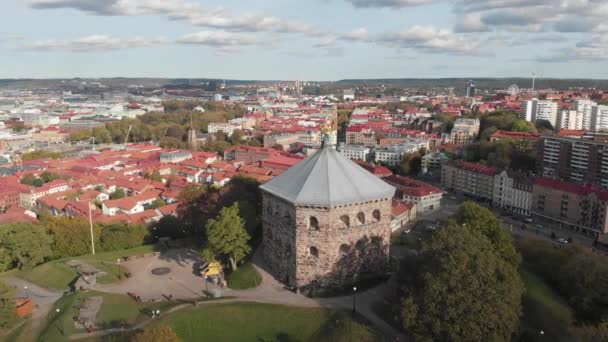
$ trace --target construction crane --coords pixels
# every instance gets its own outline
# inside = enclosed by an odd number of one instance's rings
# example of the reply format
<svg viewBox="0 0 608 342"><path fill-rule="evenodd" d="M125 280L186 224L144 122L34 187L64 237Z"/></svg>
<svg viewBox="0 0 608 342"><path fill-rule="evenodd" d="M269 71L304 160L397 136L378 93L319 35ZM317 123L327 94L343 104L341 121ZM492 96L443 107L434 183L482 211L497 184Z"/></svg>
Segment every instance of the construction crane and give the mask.
<svg viewBox="0 0 608 342"><path fill-rule="evenodd" d="M124 144L126 148L126 144L127 146L129 136L132 129L132 125L129 125L129 127L126 135Z"/></svg>

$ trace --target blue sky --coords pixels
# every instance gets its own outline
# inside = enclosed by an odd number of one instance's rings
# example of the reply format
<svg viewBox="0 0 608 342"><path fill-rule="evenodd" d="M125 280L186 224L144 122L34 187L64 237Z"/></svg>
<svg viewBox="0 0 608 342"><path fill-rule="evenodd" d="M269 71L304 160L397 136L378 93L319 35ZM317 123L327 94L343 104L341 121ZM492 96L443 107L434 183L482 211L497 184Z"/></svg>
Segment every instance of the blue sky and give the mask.
<svg viewBox="0 0 608 342"><path fill-rule="evenodd" d="M111 77L201 77L239 79L335 80L347 78L488 77L530 76L533 71L545 77L584 78L608 78L608 0L256 0L3 0L0 5L0 78Z"/></svg>

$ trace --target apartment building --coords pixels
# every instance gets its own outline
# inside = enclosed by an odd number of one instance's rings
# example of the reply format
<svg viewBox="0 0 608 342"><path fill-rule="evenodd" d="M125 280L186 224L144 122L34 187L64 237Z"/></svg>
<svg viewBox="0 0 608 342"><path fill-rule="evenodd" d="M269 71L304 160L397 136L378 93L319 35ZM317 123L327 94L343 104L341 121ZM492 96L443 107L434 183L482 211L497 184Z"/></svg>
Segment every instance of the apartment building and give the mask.
<svg viewBox="0 0 608 342"><path fill-rule="evenodd" d="M341 142L337 149L338 152L349 159L353 160L357 160L368 161L370 158L371 149L367 147L359 145L346 145Z"/></svg>
<svg viewBox="0 0 608 342"><path fill-rule="evenodd" d="M390 166L395 166L400 164L403 159L403 156L410 153L414 153L418 152L421 148L429 149L429 140L415 139L406 141L401 144L393 145L383 148L376 149L374 152L374 162L379 163L384 163Z"/></svg>
<svg viewBox="0 0 608 342"><path fill-rule="evenodd" d="M450 135L450 142L457 145L465 145L471 143L479 135L480 125L480 120L477 118L459 118L455 120L453 128Z"/></svg>
<svg viewBox="0 0 608 342"><path fill-rule="evenodd" d="M448 190L457 191L483 200L492 201L494 190L494 178L496 174L496 169L482 164L462 161L455 161L442 164L441 184L443 188Z"/></svg>
<svg viewBox="0 0 608 342"><path fill-rule="evenodd" d="M424 182L407 177L393 175L384 178L385 181L395 187L397 191L396 197L401 199L406 202L411 202L416 204L417 212L426 212L440 208L440 204L443 194L443 190Z"/></svg>
<svg viewBox="0 0 608 342"><path fill-rule="evenodd" d="M527 121L534 123L538 121L546 121L550 123L554 127L556 126L557 120L558 105L557 102L534 99L523 102L521 110L521 117Z"/></svg>
<svg viewBox="0 0 608 342"><path fill-rule="evenodd" d="M532 183L529 177L523 174L507 171L503 171L496 174L494 180L494 190L492 202L493 206L516 213L528 216L530 213L532 198Z"/></svg>
<svg viewBox="0 0 608 342"><path fill-rule="evenodd" d="M608 222L606 221L607 215L608 190L589 185L576 184L558 180L539 177L534 179L533 183L531 212L534 216L560 226L569 228L587 234L594 235L608 233Z"/></svg>
<svg viewBox="0 0 608 342"><path fill-rule="evenodd" d="M598 105L592 107L591 116L590 130L594 132L608 132L608 106L604 105Z"/></svg>
<svg viewBox="0 0 608 342"><path fill-rule="evenodd" d="M604 187L608 187L608 140L601 136L597 135L586 135L578 138L555 136L543 136L539 141L537 159L537 169L538 173L546 177L557 178L573 182L596 184L600 185Z"/></svg>
<svg viewBox="0 0 608 342"><path fill-rule="evenodd" d="M598 105L594 101L584 99L580 100L576 100L574 103L574 109L582 115L582 129L586 130L590 130L591 126L592 107Z"/></svg>
<svg viewBox="0 0 608 342"><path fill-rule="evenodd" d="M449 161L451 159L445 153L437 151L426 154L426 155L421 158L421 163L422 173L424 174L429 172L433 172L437 170L441 171L441 165L445 162Z"/></svg>
<svg viewBox="0 0 608 342"><path fill-rule="evenodd" d="M237 125L230 123L209 123L208 128L208 133L213 134L214 134L218 132L224 132L228 137L232 136L234 130L238 129L242 129L242 125Z"/></svg>
<svg viewBox="0 0 608 342"><path fill-rule="evenodd" d="M583 129L583 121L584 113L576 110L563 109L558 111L558 114L555 128L558 130L564 129L571 130L579 130Z"/></svg>

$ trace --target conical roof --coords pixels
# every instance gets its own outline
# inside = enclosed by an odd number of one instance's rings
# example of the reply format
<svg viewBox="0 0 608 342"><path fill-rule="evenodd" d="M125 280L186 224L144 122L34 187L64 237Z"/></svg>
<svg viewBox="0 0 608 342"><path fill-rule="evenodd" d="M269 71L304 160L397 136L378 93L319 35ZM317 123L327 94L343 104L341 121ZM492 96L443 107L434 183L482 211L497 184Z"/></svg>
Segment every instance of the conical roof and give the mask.
<svg viewBox="0 0 608 342"><path fill-rule="evenodd" d="M290 168L283 173L261 186L261 189L280 198L297 205L305 205L329 207L354 203L360 203L393 197L395 188L340 154L333 147L323 147L313 155Z"/></svg>

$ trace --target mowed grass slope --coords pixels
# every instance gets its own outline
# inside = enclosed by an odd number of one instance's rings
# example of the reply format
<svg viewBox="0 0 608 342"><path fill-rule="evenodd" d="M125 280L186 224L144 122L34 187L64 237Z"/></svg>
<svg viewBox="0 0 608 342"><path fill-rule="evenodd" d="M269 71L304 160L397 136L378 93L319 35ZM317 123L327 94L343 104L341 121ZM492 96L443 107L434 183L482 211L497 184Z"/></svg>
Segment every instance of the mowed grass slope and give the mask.
<svg viewBox="0 0 608 342"><path fill-rule="evenodd" d="M223 304L219 303L195 309L191 309L177 312L163 319L162 322L171 326L178 335L185 341L314 341L372 341L377 340L377 336L368 326L351 318L350 314L336 313L322 308L301 308L267 304L251 303L239 303Z"/></svg>

